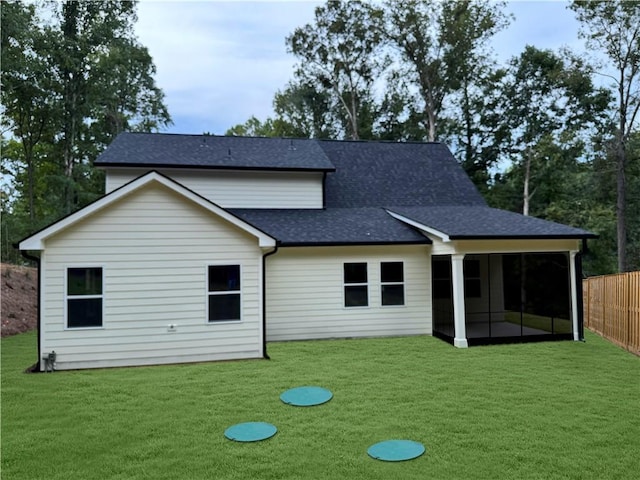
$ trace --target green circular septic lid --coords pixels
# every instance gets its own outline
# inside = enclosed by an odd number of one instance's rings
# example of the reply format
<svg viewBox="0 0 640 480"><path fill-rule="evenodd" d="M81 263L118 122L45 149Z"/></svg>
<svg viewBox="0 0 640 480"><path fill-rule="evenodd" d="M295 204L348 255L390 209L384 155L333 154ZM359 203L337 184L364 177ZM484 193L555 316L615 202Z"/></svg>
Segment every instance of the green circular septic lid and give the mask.
<svg viewBox="0 0 640 480"><path fill-rule="evenodd" d="M264 440L274 436L277 431L277 428L271 424L263 422L247 422L234 425L226 429L224 433L225 437L231 440L241 442L254 442Z"/></svg>
<svg viewBox="0 0 640 480"><path fill-rule="evenodd" d="M281 394L280 398L284 403L295 406L313 406L322 404L328 402L333 396L332 392L324 388L315 386L302 386L304 387L299 387L288 390Z"/></svg>
<svg viewBox="0 0 640 480"><path fill-rule="evenodd" d="M378 460L394 462L409 460L419 457L425 452L425 448L421 443L409 440L388 440L372 445L367 452L369 456Z"/></svg>

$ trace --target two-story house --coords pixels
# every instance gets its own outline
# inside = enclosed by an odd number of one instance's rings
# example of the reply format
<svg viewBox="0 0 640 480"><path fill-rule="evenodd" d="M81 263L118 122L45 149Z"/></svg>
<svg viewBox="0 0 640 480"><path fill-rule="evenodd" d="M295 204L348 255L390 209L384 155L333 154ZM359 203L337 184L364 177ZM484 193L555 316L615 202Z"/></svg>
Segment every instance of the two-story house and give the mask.
<svg viewBox="0 0 640 480"><path fill-rule="evenodd" d="M58 370L267 357L267 341L435 334L461 348L473 343L550 339L581 339L580 276L580 242L595 235L582 230L489 207L444 145L437 143L405 143L121 133L94 164L106 171L106 193L102 198L21 241L18 248L40 261L39 359L54 351Z"/></svg>

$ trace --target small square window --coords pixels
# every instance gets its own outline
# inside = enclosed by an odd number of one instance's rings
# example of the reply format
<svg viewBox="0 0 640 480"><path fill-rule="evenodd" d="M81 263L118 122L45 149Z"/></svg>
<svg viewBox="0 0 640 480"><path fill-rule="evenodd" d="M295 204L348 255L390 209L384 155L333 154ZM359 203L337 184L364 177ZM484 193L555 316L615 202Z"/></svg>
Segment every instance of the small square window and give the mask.
<svg viewBox="0 0 640 480"><path fill-rule="evenodd" d="M240 320L240 294L229 294L225 295L209 295L209 321Z"/></svg>
<svg viewBox="0 0 640 480"><path fill-rule="evenodd" d="M344 263L344 283L367 283L368 279L367 270L367 263Z"/></svg>
<svg viewBox="0 0 640 480"><path fill-rule="evenodd" d="M102 268L69 268L67 278L67 295L102 295Z"/></svg>
<svg viewBox="0 0 640 480"><path fill-rule="evenodd" d="M381 262L381 282L386 283L398 282L400 283L404 282L403 266L403 262Z"/></svg>
<svg viewBox="0 0 640 480"><path fill-rule="evenodd" d="M240 265L218 265L209 267L209 292L220 291L231 291L240 290Z"/></svg>

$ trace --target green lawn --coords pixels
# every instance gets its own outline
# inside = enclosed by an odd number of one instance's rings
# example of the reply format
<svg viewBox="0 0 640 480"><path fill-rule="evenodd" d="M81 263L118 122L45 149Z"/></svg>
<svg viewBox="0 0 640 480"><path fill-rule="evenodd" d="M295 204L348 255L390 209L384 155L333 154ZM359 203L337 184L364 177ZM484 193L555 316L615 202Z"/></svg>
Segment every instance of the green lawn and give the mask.
<svg viewBox="0 0 640 480"><path fill-rule="evenodd" d="M636 478L640 467L640 359L588 332L586 343L563 342L477 347L461 350L431 337L278 343L268 345L272 359L188 365L33 374L21 373L36 358L34 333L2 339L2 479L413 479L571 479ZM421 441L428 450L420 459L389 464L369 458L365 452L371 444L396 437ZM222 436L226 427L244 421L267 421L279 427L277 435L267 441L250 444L233 443ZM333 391L334 398L323 406L304 408L282 405L278 394L291 387L318 384Z"/></svg>

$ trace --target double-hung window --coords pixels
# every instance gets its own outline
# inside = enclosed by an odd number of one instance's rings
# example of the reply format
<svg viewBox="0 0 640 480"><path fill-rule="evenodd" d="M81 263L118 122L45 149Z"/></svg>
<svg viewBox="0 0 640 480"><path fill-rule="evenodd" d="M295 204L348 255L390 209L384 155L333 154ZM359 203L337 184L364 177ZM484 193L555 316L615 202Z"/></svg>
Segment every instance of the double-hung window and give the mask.
<svg viewBox="0 0 640 480"><path fill-rule="evenodd" d="M364 307L368 306L368 285L367 262L361 263L344 263L344 307Z"/></svg>
<svg viewBox="0 0 640 480"><path fill-rule="evenodd" d="M212 265L208 267L208 322L231 321L237 321L241 320L241 284L240 265Z"/></svg>
<svg viewBox="0 0 640 480"><path fill-rule="evenodd" d="M405 289L404 282L404 275L403 262L381 262L381 300L382 306L396 306L405 304L404 293Z"/></svg>
<svg viewBox="0 0 640 480"><path fill-rule="evenodd" d="M103 323L103 272L101 267L79 268L67 268L67 328L89 328L102 327Z"/></svg>

